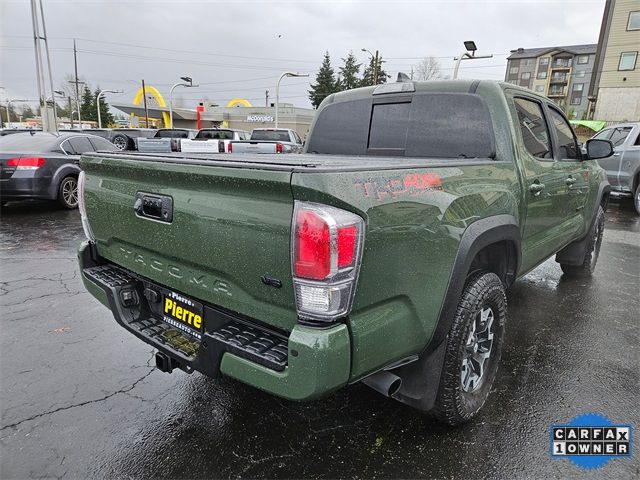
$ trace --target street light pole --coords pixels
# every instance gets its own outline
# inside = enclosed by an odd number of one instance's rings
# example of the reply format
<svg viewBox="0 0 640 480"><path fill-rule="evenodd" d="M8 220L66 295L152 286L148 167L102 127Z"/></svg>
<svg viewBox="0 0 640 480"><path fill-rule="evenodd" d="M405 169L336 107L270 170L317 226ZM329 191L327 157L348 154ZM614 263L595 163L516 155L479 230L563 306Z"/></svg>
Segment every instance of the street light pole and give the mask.
<svg viewBox="0 0 640 480"><path fill-rule="evenodd" d="M476 56L475 54L477 47L474 41L464 41L465 51L461 53L458 57L454 58L456 62L453 75L453 79L457 79L457 77L461 61L467 59L471 60L475 59L492 58L493 55ZM468 52L471 51L471 54Z"/></svg>
<svg viewBox="0 0 640 480"><path fill-rule="evenodd" d="M279 120L279 93L280 83L283 78L288 77L308 77L310 74L303 74L296 72L283 72L279 78L276 87L276 92L275 115L275 128L278 128Z"/></svg>
<svg viewBox="0 0 640 480"><path fill-rule="evenodd" d="M188 88L198 87L200 85L193 85L191 77L183 76L185 77L180 77L185 83L179 82L173 85L170 90L170 106L169 104L170 111L170 127L168 128L173 128L173 92L176 87L181 86Z"/></svg>
<svg viewBox="0 0 640 480"><path fill-rule="evenodd" d="M363 48L360 50L369 54L373 62L373 73L371 85L377 85L378 78L379 74L379 52L380 51L376 50L375 55L370 51L367 49Z"/></svg>
<svg viewBox="0 0 640 480"><path fill-rule="evenodd" d="M97 112L98 124L98 128L100 129L102 128L101 117L100 100L101 96L105 93L123 93L123 91L107 90L109 89L100 91L96 97Z"/></svg>

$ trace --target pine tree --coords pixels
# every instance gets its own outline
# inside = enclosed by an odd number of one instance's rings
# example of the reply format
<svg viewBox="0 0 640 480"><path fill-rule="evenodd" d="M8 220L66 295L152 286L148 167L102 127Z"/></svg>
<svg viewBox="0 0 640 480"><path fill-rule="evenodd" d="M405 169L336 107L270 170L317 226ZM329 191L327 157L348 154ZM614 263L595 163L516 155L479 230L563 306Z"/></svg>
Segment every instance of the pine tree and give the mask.
<svg viewBox="0 0 640 480"><path fill-rule="evenodd" d="M115 123L113 116L110 112L108 103L105 101L104 94L100 99L100 108L101 122L103 127L107 127ZM94 93L94 99L96 98L100 92L99 86ZM95 99L94 102L94 110L96 110L95 103ZM97 111L96 114L97 117Z"/></svg>
<svg viewBox="0 0 640 480"><path fill-rule="evenodd" d="M360 68L362 64L356 62L358 61L351 50L347 57L342 59L344 63L342 67L339 69L341 77L340 86L341 90L347 90L357 88L361 86L362 80L359 78Z"/></svg>
<svg viewBox="0 0 640 480"><path fill-rule="evenodd" d="M97 121L97 113L95 105L95 98L88 86L85 86L81 99L81 116L83 121Z"/></svg>
<svg viewBox="0 0 640 480"><path fill-rule="evenodd" d="M325 53L322 65L316 77L316 84L311 86L311 90L309 90L309 97L313 106L317 108L324 99L329 95L338 91L339 86L336 80L334 71L331 65L329 53L328 51Z"/></svg>
<svg viewBox="0 0 640 480"><path fill-rule="evenodd" d="M25 104L22 108L22 115L23 119L32 118L33 118L35 114L30 106Z"/></svg>
<svg viewBox="0 0 640 480"><path fill-rule="evenodd" d="M373 79L375 69L374 66L374 58L371 58L369 63L364 70L362 82L362 86L367 86L375 84ZM379 54L378 59L378 67L377 84L385 84L390 77L383 68L383 63L386 62Z"/></svg>

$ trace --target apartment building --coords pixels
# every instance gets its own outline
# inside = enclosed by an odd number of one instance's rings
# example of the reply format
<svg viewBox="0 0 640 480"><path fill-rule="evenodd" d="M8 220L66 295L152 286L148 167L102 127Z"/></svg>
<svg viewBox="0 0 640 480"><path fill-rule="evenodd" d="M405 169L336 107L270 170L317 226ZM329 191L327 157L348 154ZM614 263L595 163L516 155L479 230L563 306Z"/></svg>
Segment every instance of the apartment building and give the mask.
<svg viewBox="0 0 640 480"><path fill-rule="evenodd" d="M547 47L512 50L508 59L505 81L518 85L523 86L548 97L564 110L570 118L579 119L586 118L590 109L588 94L594 69L597 44L582 45Z"/></svg>
<svg viewBox="0 0 640 480"><path fill-rule="evenodd" d="M631 121L640 121L640 62L638 58L640 49L640 0L606 0L595 62L596 66L592 84L588 94L595 105L595 110L592 114L593 119L615 123Z"/></svg>

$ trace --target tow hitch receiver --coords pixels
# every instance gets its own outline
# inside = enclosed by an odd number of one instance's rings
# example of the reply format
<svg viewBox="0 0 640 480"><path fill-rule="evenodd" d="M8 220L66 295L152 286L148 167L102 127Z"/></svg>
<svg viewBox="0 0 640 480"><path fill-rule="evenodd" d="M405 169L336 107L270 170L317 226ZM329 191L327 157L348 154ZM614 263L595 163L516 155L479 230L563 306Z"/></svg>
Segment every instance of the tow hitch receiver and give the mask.
<svg viewBox="0 0 640 480"><path fill-rule="evenodd" d="M171 358L166 354L161 352L157 352L155 356L156 363L156 367L161 371L167 373L172 373L173 369L180 367L177 361Z"/></svg>

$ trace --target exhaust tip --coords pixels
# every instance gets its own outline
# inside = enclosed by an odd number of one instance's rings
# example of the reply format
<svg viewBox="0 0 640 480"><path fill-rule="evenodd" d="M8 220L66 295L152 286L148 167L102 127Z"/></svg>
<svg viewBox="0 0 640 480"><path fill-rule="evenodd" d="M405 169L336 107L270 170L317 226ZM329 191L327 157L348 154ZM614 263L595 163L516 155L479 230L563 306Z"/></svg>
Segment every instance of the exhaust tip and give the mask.
<svg viewBox="0 0 640 480"><path fill-rule="evenodd" d="M390 397L394 396L400 389L402 385L402 378L388 371L383 370L378 372L377 372L362 380L363 383L378 392L385 396Z"/></svg>

